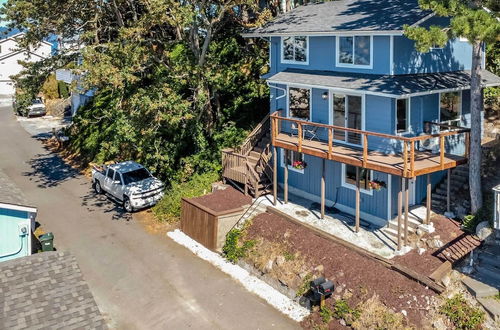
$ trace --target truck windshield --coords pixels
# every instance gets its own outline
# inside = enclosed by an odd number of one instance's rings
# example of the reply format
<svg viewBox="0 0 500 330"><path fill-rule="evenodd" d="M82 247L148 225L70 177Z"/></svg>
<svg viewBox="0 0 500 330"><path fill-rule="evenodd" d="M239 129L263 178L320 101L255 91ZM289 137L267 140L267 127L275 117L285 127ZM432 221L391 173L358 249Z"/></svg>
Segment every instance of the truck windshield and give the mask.
<svg viewBox="0 0 500 330"><path fill-rule="evenodd" d="M145 168L141 168L133 171L127 172L122 174L124 183L126 185L132 183L141 181L151 177L151 175Z"/></svg>

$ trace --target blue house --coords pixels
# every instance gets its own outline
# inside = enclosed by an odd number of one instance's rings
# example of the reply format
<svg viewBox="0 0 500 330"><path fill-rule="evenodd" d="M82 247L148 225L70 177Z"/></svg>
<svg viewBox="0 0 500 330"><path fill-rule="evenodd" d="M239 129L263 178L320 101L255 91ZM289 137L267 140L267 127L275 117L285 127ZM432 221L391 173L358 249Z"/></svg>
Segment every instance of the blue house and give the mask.
<svg viewBox="0 0 500 330"><path fill-rule="evenodd" d="M264 26L245 33L244 37L265 39L269 42L270 70L264 77L270 88L270 116L261 123L261 127L270 122L270 146L265 146L266 132L253 132L253 140L262 142L235 150L225 150L223 156L224 178L243 183L256 193L272 186L275 200L279 186L284 192L284 202L288 201L288 192L320 203L322 217L326 207L334 207L355 217L357 230L361 219L382 226L398 218L398 233L407 228L409 207L426 201L429 206L431 190L452 168L467 163L470 132L470 72L472 60L472 46L464 39L454 39L442 48L434 48L425 54L415 50L413 41L403 35L403 25L417 26L446 25L449 21L420 9L417 0L339 0L330 2L304 5L278 17ZM483 87L500 85L500 78L487 71L482 70ZM273 151L272 165L265 165ZM429 223L429 211L425 223Z"/></svg>
<svg viewBox="0 0 500 330"><path fill-rule="evenodd" d="M31 241L33 232L35 228L35 219L37 212L36 207L24 206L27 204L20 190L0 171L0 262L26 256L31 255L32 249Z"/></svg>

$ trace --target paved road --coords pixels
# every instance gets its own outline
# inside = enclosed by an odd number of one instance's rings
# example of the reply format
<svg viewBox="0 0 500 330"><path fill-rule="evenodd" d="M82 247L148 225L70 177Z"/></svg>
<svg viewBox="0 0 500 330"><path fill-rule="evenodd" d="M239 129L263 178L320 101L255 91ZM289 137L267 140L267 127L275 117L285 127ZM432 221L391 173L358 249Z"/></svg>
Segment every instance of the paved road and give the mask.
<svg viewBox="0 0 500 330"><path fill-rule="evenodd" d="M22 129L9 108L0 106L0 168L19 186L26 196L39 210L37 219L43 226L45 230L55 232L55 244L59 250L70 250L76 257L101 310L113 328L126 329L189 329L291 329L298 328L298 324L287 318L209 264L197 258L187 250L167 238L149 234L130 217L121 213L120 209L99 196L93 194L88 180L69 168L56 156L45 150L39 142Z"/></svg>

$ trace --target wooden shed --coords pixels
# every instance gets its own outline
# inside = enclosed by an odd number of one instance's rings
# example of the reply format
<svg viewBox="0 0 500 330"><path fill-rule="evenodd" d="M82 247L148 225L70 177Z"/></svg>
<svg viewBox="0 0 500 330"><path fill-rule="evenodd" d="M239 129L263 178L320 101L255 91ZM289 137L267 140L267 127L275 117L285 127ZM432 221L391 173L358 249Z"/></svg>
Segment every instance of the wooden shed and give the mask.
<svg viewBox="0 0 500 330"><path fill-rule="evenodd" d="M212 193L199 197L182 199L181 220L181 230L186 234L209 249L214 251L221 252L224 244L226 235L241 217L252 201L250 197L244 195L231 187L224 190L218 190Z"/></svg>

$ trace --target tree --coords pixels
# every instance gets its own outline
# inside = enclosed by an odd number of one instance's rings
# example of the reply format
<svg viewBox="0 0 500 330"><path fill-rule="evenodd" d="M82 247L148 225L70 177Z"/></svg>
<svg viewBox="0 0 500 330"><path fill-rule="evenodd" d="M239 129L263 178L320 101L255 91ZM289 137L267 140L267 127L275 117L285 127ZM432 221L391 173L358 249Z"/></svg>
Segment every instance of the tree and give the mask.
<svg viewBox="0 0 500 330"><path fill-rule="evenodd" d="M431 10L439 16L446 17L451 17L451 23L448 30L438 26L432 26L428 29L421 27L405 27L405 36L416 41L416 49L421 52L428 52L430 48L436 46L444 46L450 38L463 37L467 38L472 45L471 93L471 134L469 168L469 181L472 213L476 213L482 206L483 202L481 184L481 113L483 106L481 79L481 64L484 53L485 44L496 42L500 35L500 23L492 13L487 11L484 6L495 2L488 0L418 0L422 9Z"/></svg>

